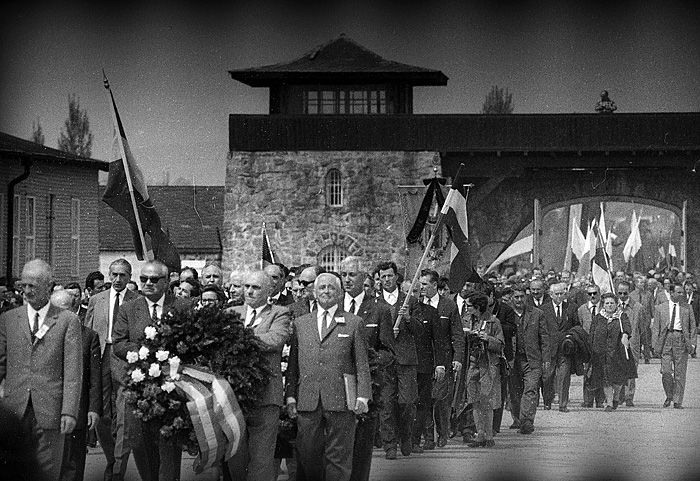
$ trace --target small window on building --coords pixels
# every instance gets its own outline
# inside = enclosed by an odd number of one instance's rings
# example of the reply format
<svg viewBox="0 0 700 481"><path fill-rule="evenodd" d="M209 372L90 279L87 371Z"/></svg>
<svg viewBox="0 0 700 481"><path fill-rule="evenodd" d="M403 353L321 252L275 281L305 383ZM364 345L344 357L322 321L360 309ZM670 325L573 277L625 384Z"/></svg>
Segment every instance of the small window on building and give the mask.
<svg viewBox="0 0 700 481"><path fill-rule="evenodd" d="M309 91L304 91L304 100L305 110L307 114L318 114L320 109L319 108L319 102L318 91L313 90Z"/></svg>
<svg viewBox="0 0 700 481"><path fill-rule="evenodd" d="M26 220L25 243L25 259L30 260L36 258L36 201L35 197L26 197Z"/></svg>
<svg viewBox="0 0 700 481"><path fill-rule="evenodd" d="M80 268L79 262L80 256L80 199L72 198L71 201L71 276L78 277Z"/></svg>
<svg viewBox="0 0 700 481"><path fill-rule="evenodd" d="M333 244L322 249L319 253L317 257L318 264L326 269L327 271L340 272L340 265L343 259L348 256L347 249L337 244Z"/></svg>
<svg viewBox="0 0 700 481"><path fill-rule="evenodd" d="M326 114L335 114L338 112L337 97L337 91L332 91L322 91L322 106L321 113Z"/></svg>
<svg viewBox="0 0 700 481"><path fill-rule="evenodd" d="M340 207L343 203L342 180L340 172L338 169L332 169L327 172L325 189L326 193L326 202L329 207Z"/></svg>

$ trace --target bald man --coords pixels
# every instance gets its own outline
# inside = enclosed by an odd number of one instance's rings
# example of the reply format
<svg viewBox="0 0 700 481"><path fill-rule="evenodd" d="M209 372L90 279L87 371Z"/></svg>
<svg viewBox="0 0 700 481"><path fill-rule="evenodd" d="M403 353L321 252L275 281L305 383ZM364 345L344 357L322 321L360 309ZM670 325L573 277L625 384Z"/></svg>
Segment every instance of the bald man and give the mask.
<svg viewBox="0 0 700 481"><path fill-rule="evenodd" d="M26 468L25 472L29 479L60 479L66 436L74 431L78 416L83 373L80 322L75 314L50 304L50 299L53 277L52 269L44 260L34 259L24 266L19 284L27 304L3 313L0 317L0 382L5 381L5 396L3 403L21 423L22 463ZM0 427L0 438L6 438L5 425Z"/></svg>
<svg viewBox="0 0 700 481"><path fill-rule="evenodd" d="M281 369L282 350L290 335L290 313L286 307L270 304L268 300L273 288L273 281L269 275L262 271L250 271L244 278L245 305L232 308L232 311L238 313L247 328L253 329L255 336L264 344L266 357L272 370L268 383L257 406L245 414L247 436L237 452L229 461L229 469L233 480L274 481L276 477L276 467L274 461L274 454L277 436L279 415L283 400L283 383Z"/></svg>

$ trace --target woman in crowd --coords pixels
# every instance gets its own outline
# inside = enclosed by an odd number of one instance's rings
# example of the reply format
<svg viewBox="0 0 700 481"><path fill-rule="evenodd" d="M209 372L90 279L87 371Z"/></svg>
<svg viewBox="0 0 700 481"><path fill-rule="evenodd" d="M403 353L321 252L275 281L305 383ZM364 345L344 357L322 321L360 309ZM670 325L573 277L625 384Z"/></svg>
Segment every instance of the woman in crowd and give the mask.
<svg viewBox="0 0 700 481"><path fill-rule="evenodd" d="M631 324L626 314L618 310L617 297L611 293L601 295L603 310L594 317L590 328L591 358L591 380L589 386L593 389L602 387L605 393L606 401L605 411L610 412L616 409L620 401L619 397L621 388L629 378L636 377L636 373L631 373L629 367L632 354L629 344L629 337L631 330Z"/></svg>
<svg viewBox="0 0 700 481"><path fill-rule="evenodd" d="M468 294L466 306L470 324L467 334L467 338L469 345L469 365L467 373L467 397L473 408L473 414L477 431L476 440L468 444L469 447L492 447L496 444L493 439L493 408L501 403L500 359L504 344L504 339L501 325L498 319L488 313L488 297L479 291Z"/></svg>

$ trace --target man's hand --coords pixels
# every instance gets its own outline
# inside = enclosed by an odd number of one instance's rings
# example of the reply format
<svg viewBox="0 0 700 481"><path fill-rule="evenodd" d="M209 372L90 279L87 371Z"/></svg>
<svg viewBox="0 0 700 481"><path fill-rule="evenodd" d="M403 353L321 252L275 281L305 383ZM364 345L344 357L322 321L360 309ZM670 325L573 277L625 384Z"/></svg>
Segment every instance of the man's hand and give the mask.
<svg viewBox="0 0 700 481"><path fill-rule="evenodd" d="M368 403L362 398L357 398L356 401L354 410L355 414L363 414L368 412Z"/></svg>
<svg viewBox="0 0 700 481"><path fill-rule="evenodd" d="M76 425L76 420L74 417L67 415L61 415L61 434L71 434L74 429Z"/></svg>
<svg viewBox="0 0 700 481"><path fill-rule="evenodd" d="M434 376L436 381L440 381L444 378L445 374L445 366L436 366L434 372Z"/></svg>
<svg viewBox="0 0 700 481"><path fill-rule="evenodd" d="M88 417L87 426L88 430L93 429L95 428L97 424L99 419L99 415L95 412L90 411L89 413L88 411Z"/></svg>
<svg viewBox="0 0 700 481"><path fill-rule="evenodd" d="M296 402L292 402L294 403L288 403L286 407L288 416L292 419L294 419L298 416Z"/></svg>
<svg viewBox="0 0 700 481"><path fill-rule="evenodd" d="M409 317L409 309L407 305L403 305L399 308L398 313L398 317Z"/></svg>
<svg viewBox="0 0 700 481"><path fill-rule="evenodd" d="M455 372L460 372L462 368L462 366L461 362L457 361L453 361L452 364L452 370Z"/></svg>

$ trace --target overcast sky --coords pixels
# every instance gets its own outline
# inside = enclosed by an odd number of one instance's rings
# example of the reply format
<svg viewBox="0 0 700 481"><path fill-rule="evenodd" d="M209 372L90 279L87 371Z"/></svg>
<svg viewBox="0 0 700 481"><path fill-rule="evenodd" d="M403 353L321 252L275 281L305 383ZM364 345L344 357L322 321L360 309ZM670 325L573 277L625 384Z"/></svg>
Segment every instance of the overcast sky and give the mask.
<svg viewBox="0 0 700 481"><path fill-rule="evenodd" d="M39 118L49 147L54 147L67 114L68 96L75 93L89 116L94 137L93 157L111 161L111 116L102 81L102 67L109 78L131 147L149 183L160 183L169 170L171 181L182 176L199 185L224 184L229 113L267 113L267 89L254 89L232 80L227 70L266 65L291 60L343 33L387 59L443 71L449 78L448 87L422 87L415 90L415 113L477 113L492 84L508 88L513 95L516 113L553 113L592 112L601 90L608 89L620 112L667 112L700 111L700 10L690 3L635 1L604 8L585 1L522 2L522 8L511 2L349 2L233 1L222 3L193 2L190 7L176 7L174 2L100 2L22 2L0 7L0 131L24 138L31 137L32 122Z"/></svg>

